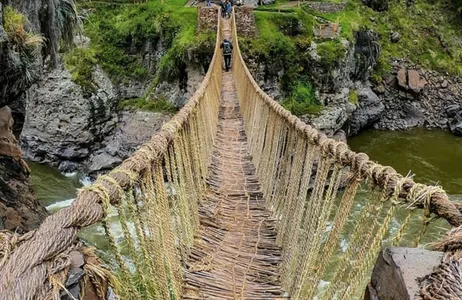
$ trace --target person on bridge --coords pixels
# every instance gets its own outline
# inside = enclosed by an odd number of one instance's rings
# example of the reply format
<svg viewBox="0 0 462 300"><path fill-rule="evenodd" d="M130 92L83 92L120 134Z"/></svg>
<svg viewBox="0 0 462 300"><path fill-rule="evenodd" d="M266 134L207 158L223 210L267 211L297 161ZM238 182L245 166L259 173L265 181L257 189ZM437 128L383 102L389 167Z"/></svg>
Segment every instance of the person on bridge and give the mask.
<svg viewBox="0 0 462 300"><path fill-rule="evenodd" d="M231 16L232 10L232 2L229 0L227 0L226 3L226 13L228 18L232 17Z"/></svg>
<svg viewBox="0 0 462 300"><path fill-rule="evenodd" d="M222 50L223 48L223 55L225 64L225 68L228 73L230 66L231 62L232 54L233 47L231 42L226 39L225 38L223 42L220 47Z"/></svg>
<svg viewBox="0 0 462 300"><path fill-rule="evenodd" d="M222 19L223 18L227 17L226 16L226 2L225 0L221 0L219 4L221 8Z"/></svg>

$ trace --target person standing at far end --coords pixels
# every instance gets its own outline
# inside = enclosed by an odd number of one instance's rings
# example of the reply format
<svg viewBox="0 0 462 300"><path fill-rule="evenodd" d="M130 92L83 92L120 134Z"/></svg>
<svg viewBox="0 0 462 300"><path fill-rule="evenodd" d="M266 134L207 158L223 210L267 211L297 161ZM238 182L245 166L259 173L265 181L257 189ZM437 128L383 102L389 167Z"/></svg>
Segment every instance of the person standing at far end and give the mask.
<svg viewBox="0 0 462 300"><path fill-rule="evenodd" d="M223 49L223 55L225 64L225 68L228 73L230 66L231 63L233 46L231 42L226 39L225 38L223 42L220 46L221 49Z"/></svg>
<svg viewBox="0 0 462 300"><path fill-rule="evenodd" d="M226 5L226 14L229 19L231 17L232 9L232 4L230 0L227 0Z"/></svg>

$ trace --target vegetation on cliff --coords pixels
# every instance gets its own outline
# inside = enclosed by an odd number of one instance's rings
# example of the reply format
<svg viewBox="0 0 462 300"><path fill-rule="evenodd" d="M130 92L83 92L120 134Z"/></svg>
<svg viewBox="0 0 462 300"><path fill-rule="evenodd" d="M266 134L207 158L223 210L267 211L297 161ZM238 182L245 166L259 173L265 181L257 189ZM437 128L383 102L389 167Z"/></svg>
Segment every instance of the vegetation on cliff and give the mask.
<svg viewBox="0 0 462 300"><path fill-rule="evenodd" d="M101 66L114 82L123 82L131 79L142 80L153 80L157 72L161 81L177 78L183 65L196 63L200 64L204 61L209 61L213 53L214 34L209 32L196 34L197 12L195 8L184 7L185 0L150 1L141 3L120 0L110 3L83 1L79 4L81 10L90 12L84 25L85 33L91 40L90 46L86 49L76 49L66 54L65 61L71 71L76 82L91 92L93 79L91 71L96 64ZM147 53L150 57L161 56L156 65L152 66L152 59L144 58Z"/></svg>
<svg viewBox="0 0 462 300"><path fill-rule="evenodd" d="M309 94L302 109L293 107L294 94L318 87L313 79L313 72L324 70L326 74L333 71L344 60L347 53L345 46L354 47L356 32L362 29L372 30L378 34L381 48L380 57L374 68L371 80L379 82L390 71L393 60L397 58L409 60L423 67L455 75L462 75L462 2L458 0L439 0L389 1L387 11L376 12L357 0L348 0L344 9L337 12L322 13L314 10L304 3L299 7L292 7L284 0L278 0L275 5L258 8L255 14L258 35L256 39L242 38L241 47L247 59L265 66L265 77L276 77L281 84L282 90L287 97L283 102L284 106L296 114L311 110L317 111L318 104L314 92ZM342 27L338 38L320 39L314 33L314 29L324 22L336 23ZM340 1L330 0L323 3Z"/></svg>
<svg viewBox="0 0 462 300"><path fill-rule="evenodd" d="M3 26L8 38L9 43L12 51L18 55L20 63L20 68L21 76L19 76L16 85L17 89L30 85L35 78L35 77L32 71L34 63L36 62L37 51L44 41L43 36L39 34L28 32L25 28L28 22L28 18L10 6L5 6L3 12Z"/></svg>

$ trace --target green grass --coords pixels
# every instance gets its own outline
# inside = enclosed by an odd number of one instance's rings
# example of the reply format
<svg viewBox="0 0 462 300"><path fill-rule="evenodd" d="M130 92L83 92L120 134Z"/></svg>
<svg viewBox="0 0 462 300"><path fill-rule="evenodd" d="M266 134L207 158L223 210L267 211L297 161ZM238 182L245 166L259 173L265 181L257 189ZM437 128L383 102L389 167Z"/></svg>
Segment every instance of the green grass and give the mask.
<svg viewBox="0 0 462 300"><path fill-rule="evenodd" d="M376 69L377 74L375 79L382 75L390 70L389 62L390 58L407 58L421 66L456 75L462 75L462 22L455 8L443 1L416 0L414 4L408 7L402 2L390 1L388 11L378 13L361 4L359 0L351 0L344 11L336 13L322 14L309 11L313 14L333 22L341 23L342 28L341 37L352 40L356 31L361 27L374 30L379 34L382 47L382 53L381 62ZM399 32L403 38L397 43L390 43L390 33L393 31ZM443 43L447 45L446 50L442 45Z"/></svg>
<svg viewBox="0 0 462 300"><path fill-rule="evenodd" d="M114 2L94 1L79 2L80 7L92 11L84 23L85 34L91 38L91 45L89 50L76 49L65 54L65 63L72 73L74 81L83 87L85 91L89 93L94 92L94 84L91 72L96 64L100 65L114 83L120 83L135 79L141 81L152 81L151 91L155 89L158 82L178 78L180 70L186 65L203 64L211 60L215 43L215 33L211 32L196 33L197 20L197 8L184 7L186 0L164 0L163 4L158 0L152 0L135 4L130 0L119 0ZM145 68L142 63L142 56L144 52L144 47L148 44L156 46L161 39L165 52L156 66L152 66L152 71ZM130 101L133 107L156 111L160 110L171 111L171 107L167 106L163 101L148 101L150 91L142 100Z"/></svg>
<svg viewBox="0 0 462 300"><path fill-rule="evenodd" d="M359 99L357 90L355 90L351 89L349 95L349 99L350 103L355 104L353 105L357 105L359 103Z"/></svg>
<svg viewBox="0 0 462 300"><path fill-rule="evenodd" d="M139 98L135 99L126 100L122 101L119 105L119 110L137 110L157 112L167 113L174 114L179 110L164 98L160 98L152 100L147 99L143 98Z"/></svg>
<svg viewBox="0 0 462 300"><path fill-rule="evenodd" d="M261 7L255 13L257 27L259 35L255 40L241 39L242 49L246 57L256 61L264 62L269 68L264 72L270 76L278 76L276 72L284 71L283 77L279 79L283 88L290 95L293 87L289 84L303 78L309 77L313 63L306 54L312 40L318 44L317 51L321 58L317 64L328 70L337 62L344 58L345 50L339 40L321 41L315 39L312 32L313 26L317 25L316 17L341 24L341 29L340 37L354 43L356 32L361 29L372 29L378 33L382 49L380 58L371 75L371 80L377 84L381 83L383 77L391 71L391 62L396 58L405 58L426 68L462 76L462 27L461 0L453 6L451 1L425 0L417 0L408 8L404 2L390 1L388 11L378 13L364 5L358 0L349 0L344 11L333 13L321 13L313 11L306 5L302 5L302 10L296 7L278 10L287 1L281 0L272 5ZM391 43L389 34L393 31L399 32L403 38L397 43ZM302 23L302 33L294 30L296 22ZM342 2L333 0L325 2Z"/></svg>
<svg viewBox="0 0 462 300"><path fill-rule="evenodd" d="M344 58L345 56L345 50L343 46L339 40L330 40L319 44L317 49L317 53L321 56L321 62L327 67Z"/></svg>
<svg viewBox="0 0 462 300"><path fill-rule="evenodd" d="M292 92L289 97L280 104L295 115L298 116L309 114L315 114L319 113L322 109L319 102L316 98L314 90L309 82L305 80L304 81L300 80L293 84Z"/></svg>
<svg viewBox="0 0 462 300"><path fill-rule="evenodd" d="M66 68L71 72L73 81L82 87L84 93L89 94L96 92L96 87L93 81L93 67L97 62L95 55L95 51L91 49L80 49L76 48L64 54L64 60Z"/></svg>
<svg viewBox="0 0 462 300"><path fill-rule="evenodd" d="M150 74L141 64L141 57L138 52L150 41L154 46L161 38L167 53L162 57L160 65L168 69L161 72L167 77L176 76L174 68L168 68L188 61L188 54L196 55L194 50L201 51L197 45L204 46L210 46L207 42L215 38L209 34L196 35L197 8L184 7L186 0L165 0L164 5L158 1L151 0L145 3L116 5L104 3L88 2L84 3L84 7L91 8L92 12L85 24L85 33L92 39L91 47L95 54L96 60L111 77L117 81L122 81L126 78L136 77L140 79L145 78L152 78L155 74ZM208 56L212 57L213 47L205 49L211 51Z"/></svg>

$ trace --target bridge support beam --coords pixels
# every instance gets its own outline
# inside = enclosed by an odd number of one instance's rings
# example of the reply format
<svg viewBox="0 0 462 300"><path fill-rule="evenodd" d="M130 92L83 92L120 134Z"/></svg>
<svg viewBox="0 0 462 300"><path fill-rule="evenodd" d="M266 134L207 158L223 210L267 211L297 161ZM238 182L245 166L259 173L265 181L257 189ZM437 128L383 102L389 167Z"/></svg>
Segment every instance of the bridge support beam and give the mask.
<svg viewBox="0 0 462 300"><path fill-rule="evenodd" d="M392 247L384 249L380 252L372 273L371 280L366 289L364 300L415 299L420 289L420 282L425 276L430 274L441 262L443 252L429 251L418 248L403 248Z"/></svg>

